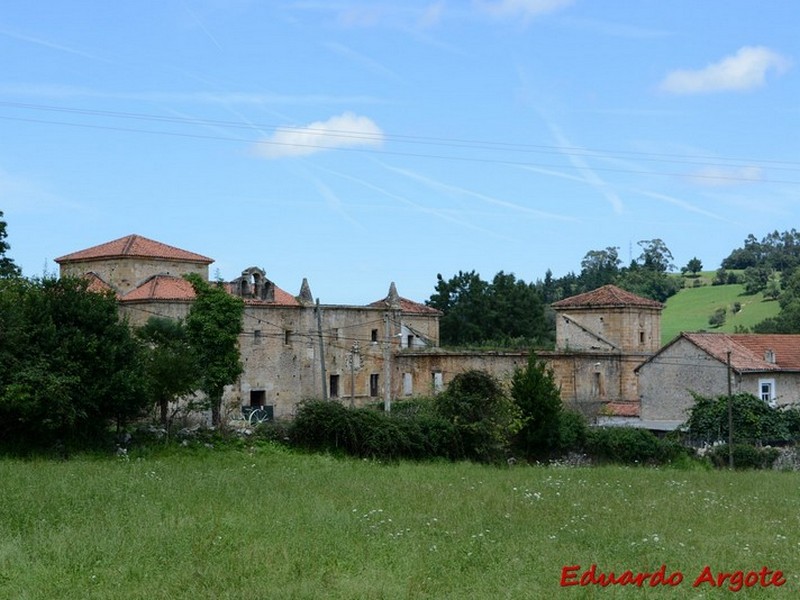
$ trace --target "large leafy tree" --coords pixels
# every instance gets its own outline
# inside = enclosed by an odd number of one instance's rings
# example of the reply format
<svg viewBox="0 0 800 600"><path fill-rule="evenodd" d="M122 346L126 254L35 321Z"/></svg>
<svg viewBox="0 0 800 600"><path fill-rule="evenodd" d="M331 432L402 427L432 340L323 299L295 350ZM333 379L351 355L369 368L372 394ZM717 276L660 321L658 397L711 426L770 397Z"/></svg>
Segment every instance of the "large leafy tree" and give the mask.
<svg viewBox="0 0 800 600"><path fill-rule="evenodd" d="M158 406L161 424L166 427L169 423L169 404L178 398L189 395L196 389L199 376L195 352L189 341L188 330L183 322L155 316L149 319L146 324L137 330L136 335L146 343L148 350L146 354L145 365L149 395L152 402Z"/></svg>
<svg viewBox="0 0 800 600"><path fill-rule="evenodd" d="M234 383L243 370L238 344L238 337L242 330L244 306L243 300L230 294L220 285L211 285L196 274L192 274L184 276L192 285L196 295L186 320L189 341L194 350L200 374L199 389L204 392L212 414L212 424L219 427L221 420L221 404L225 386Z"/></svg>
<svg viewBox="0 0 800 600"><path fill-rule="evenodd" d="M523 341L527 344L548 342L552 336L551 328L545 315L545 308L537 287L502 271L496 274L491 282L484 281L475 271L465 272L460 271L457 275L447 280L438 274L435 292L428 301L428 305L445 313L440 320L440 338L443 345L463 345L492 343L506 345Z"/></svg>
<svg viewBox="0 0 800 600"><path fill-rule="evenodd" d="M607 284L614 283L619 274L621 262L618 255L619 247L608 247L603 250L594 250L587 252L581 263L581 273L579 277L581 284L581 288L585 291L589 291L600 287Z"/></svg>
<svg viewBox="0 0 800 600"><path fill-rule="evenodd" d="M12 259L6 256L6 252L10 249L10 245L6 241L7 235L6 228L7 224L3 219L3 212L0 210L0 278L4 278L19 277L21 273L19 268Z"/></svg>
<svg viewBox="0 0 800 600"><path fill-rule="evenodd" d="M0 438L27 446L59 442L65 446L102 440L110 423L120 425L141 414L146 402L140 347L126 323L119 318L116 299L111 293L88 292L86 281L72 278L28 281L20 278L0 283Z"/></svg>

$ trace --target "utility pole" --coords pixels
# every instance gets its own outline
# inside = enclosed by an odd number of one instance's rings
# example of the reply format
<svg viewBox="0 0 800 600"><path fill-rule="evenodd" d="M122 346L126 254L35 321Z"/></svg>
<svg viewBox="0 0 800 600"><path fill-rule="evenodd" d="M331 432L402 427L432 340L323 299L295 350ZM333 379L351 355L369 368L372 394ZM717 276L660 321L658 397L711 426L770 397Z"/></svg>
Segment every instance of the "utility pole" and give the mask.
<svg viewBox="0 0 800 600"><path fill-rule="evenodd" d="M326 372L325 361L324 343L322 331L321 308L320 310L319 298L316 298L316 308L315 306L318 331L320 362L322 385L322 397L324 401L328 400L327 376Z"/></svg>
<svg viewBox="0 0 800 600"><path fill-rule="evenodd" d="M351 407L355 406L355 363L356 357L359 353L359 345L357 339L353 344L351 348L350 374L351 384Z"/></svg>
<svg viewBox="0 0 800 600"><path fill-rule="evenodd" d="M733 419L732 396L732 384L731 377L732 373L731 364L731 351L727 351L727 366L728 388L728 426L729 430L728 435L729 459L729 467L732 471L734 468L733 441Z"/></svg>
<svg viewBox="0 0 800 600"><path fill-rule="evenodd" d="M385 328L384 351L384 412L389 413L391 409L391 384L390 380L391 376L391 367L390 363L391 351L391 339L389 312L384 314L384 330Z"/></svg>

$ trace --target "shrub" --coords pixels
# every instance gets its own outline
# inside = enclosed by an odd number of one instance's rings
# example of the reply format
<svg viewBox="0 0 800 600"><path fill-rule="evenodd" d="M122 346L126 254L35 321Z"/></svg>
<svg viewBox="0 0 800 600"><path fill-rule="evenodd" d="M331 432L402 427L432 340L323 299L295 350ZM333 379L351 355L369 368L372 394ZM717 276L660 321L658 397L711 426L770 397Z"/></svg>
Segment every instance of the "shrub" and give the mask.
<svg viewBox="0 0 800 600"><path fill-rule="evenodd" d="M525 369L515 369L511 383L511 396L521 414L522 425L514 440L516 449L528 457L541 456L556 451L560 445L560 415L562 411L562 404L559 388L555 381L553 371L531 352Z"/></svg>
<svg viewBox="0 0 800 600"><path fill-rule="evenodd" d="M508 451L510 441L521 425L519 409L505 392L500 383L488 373L478 370L471 370L456 375L450 383L445 391L435 397L435 413L453 425L458 432L460 448L464 451L465 457L483 462L493 462L502 459Z"/></svg>
<svg viewBox="0 0 800 600"><path fill-rule="evenodd" d="M648 430L629 427L609 427L607 428L597 428L589 430L587 437L587 452L594 458L605 461L626 464L660 464L667 463L686 455L688 450L676 442L669 440L661 440Z"/></svg>
<svg viewBox="0 0 800 600"><path fill-rule="evenodd" d="M773 448L759 448L752 445L744 444L733 444L733 450L734 468L739 469L770 469L777 459L780 453L779 449ZM713 465L718 468L727 468L729 465L729 447L726 443L715 447L708 455Z"/></svg>
<svg viewBox="0 0 800 600"><path fill-rule="evenodd" d="M787 425L793 417L793 413L770 407L767 403L751 394L742 393L731 396L735 442L761 443L790 440L790 435ZM691 410L687 425L690 436L693 440L709 443L728 439L728 396L724 395L713 398L694 395L695 403Z"/></svg>
<svg viewBox="0 0 800 600"><path fill-rule="evenodd" d="M568 410L562 410L558 419L558 433L559 443L558 447L561 452L574 452L581 451L585 446L588 433L588 429L584 416L577 412Z"/></svg>
<svg viewBox="0 0 800 600"><path fill-rule="evenodd" d="M289 437L295 445L312 450L337 452L354 456L384 460L413 459L417 460L441 457L456 459L462 456L457 428L444 419L425 413L410 416L387 414L373 408L347 408L334 401L307 401L300 406L296 417L289 427Z"/></svg>

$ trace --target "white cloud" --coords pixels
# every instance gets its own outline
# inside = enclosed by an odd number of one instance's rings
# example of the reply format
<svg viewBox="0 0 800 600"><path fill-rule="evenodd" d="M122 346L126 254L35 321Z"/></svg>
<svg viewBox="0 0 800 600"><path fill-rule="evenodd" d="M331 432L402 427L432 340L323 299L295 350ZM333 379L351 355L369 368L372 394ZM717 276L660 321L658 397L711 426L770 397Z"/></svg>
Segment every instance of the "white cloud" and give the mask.
<svg viewBox="0 0 800 600"><path fill-rule="evenodd" d="M257 155L266 158L276 158L288 156L303 156L338 148L377 147L382 144L384 137L382 130L369 118L346 112L341 115L332 117L326 121L318 121L303 127L279 127L273 134L262 139L257 145L255 151Z"/></svg>
<svg viewBox="0 0 800 600"><path fill-rule="evenodd" d="M504 18L521 16L527 18L536 17L541 15L559 10L572 4L574 0L497 0L495 1L478 1L477 4L481 9L496 17Z"/></svg>
<svg viewBox="0 0 800 600"><path fill-rule="evenodd" d="M781 74L790 68L790 60L764 46L744 46L735 54L698 70L674 70L660 83L660 89L669 93L682 94L690 94L723 91L747 91L764 85L767 72L772 71Z"/></svg>

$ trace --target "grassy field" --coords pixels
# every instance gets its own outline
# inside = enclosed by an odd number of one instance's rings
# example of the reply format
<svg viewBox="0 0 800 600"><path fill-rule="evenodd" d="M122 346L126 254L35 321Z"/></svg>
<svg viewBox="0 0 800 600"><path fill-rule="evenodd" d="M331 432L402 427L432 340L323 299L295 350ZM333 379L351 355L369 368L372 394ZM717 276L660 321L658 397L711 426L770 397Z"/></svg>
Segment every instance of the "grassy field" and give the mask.
<svg viewBox="0 0 800 600"><path fill-rule="evenodd" d="M129 460L79 458L66 462L0 460L0 597L19 599L289 599L415 599L547 598L559 593L568 598L728 598L732 591L692 583L707 565L713 571L783 570L786 583L781 587L743 589L746 598L791 598L800 590L800 475L792 473L659 470L644 468L489 467L470 464L383 464L293 453L275 446L242 450L202 450ZM595 562L599 571L655 571L665 564L667 574L681 572L684 581L673 587L559 586L564 566L580 565L577 576Z"/></svg>
<svg viewBox="0 0 800 600"><path fill-rule="evenodd" d="M779 309L778 302L765 300L762 294L744 295L742 285L710 286L708 277L701 280L708 284L697 288L687 287L668 299L662 315L662 344L670 341L682 331L697 331L706 330L710 331L733 332L737 326L750 327L769 317L777 316ZM713 330L707 321L717 308L727 308L726 324ZM741 310L734 314L733 307L735 302L741 303ZM691 286L691 280L687 280L687 286Z"/></svg>

